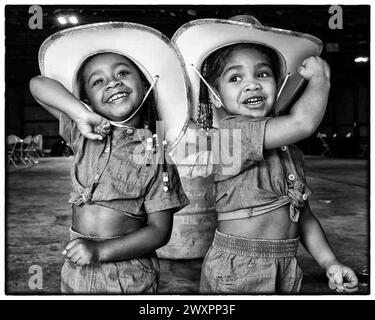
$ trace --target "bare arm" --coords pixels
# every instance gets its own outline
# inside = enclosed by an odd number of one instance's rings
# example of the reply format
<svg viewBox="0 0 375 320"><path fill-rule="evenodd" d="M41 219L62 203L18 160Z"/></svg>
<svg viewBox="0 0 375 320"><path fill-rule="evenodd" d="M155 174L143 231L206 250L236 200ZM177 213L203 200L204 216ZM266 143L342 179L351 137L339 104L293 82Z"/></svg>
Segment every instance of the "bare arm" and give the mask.
<svg viewBox="0 0 375 320"><path fill-rule="evenodd" d="M96 242L80 238L70 241L66 247L66 256L79 265L83 265L95 262L114 261L119 261L141 256L151 252L163 246L169 241L172 229L173 221L173 209L165 211L152 213L148 217L148 224L134 232L124 236L117 238L105 240L100 242Z"/></svg>
<svg viewBox="0 0 375 320"><path fill-rule="evenodd" d="M65 113L69 118L76 122L79 129L84 136L90 139L97 140L101 140L103 135L107 134L110 127L108 121L99 115L86 109L82 103L59 82L50 78L41 76L38 76L31 79L29 85L31 94L37 102L54 116L59 119L61 113ZM95 129L102 134L93 133Z"/></svg>
<svg viewBox="0 0 375 320"><path fill-rule="evenodd" d="M300 240L303 245L306 249L320 266L325 269L333 262L337 261L336 255L334 253L319 222L316 218L312 213L308 202L306 202L305 207L303 214L301 214L300 219L299 228L300 226Z"/></svg>
<svg viewBox="0 0 375 320"><path fill-rule="evenodd" d="M289 114L272 118L266 123L265 140L265 149L271 149L294 143L304 139L312 135L319 125L324 115L328 99L330 87L330 72L328 64L319 57L310 57L304 61L302 66L299 67L297 71L304 79L308 81L307 87L301 96L293 106Z"/></svg>
<svg viewBox="0 0 375 320"><path fill-rule="evenodd" d="M339 292L355 292L358 288L358 280L353 270L339 262L334 252L327 239L323 229L316 217L312 213L308 201L305 206L305 210L301 216L299 225L300 229L300 241L318 264L325 270L330 282L334 284Z"/></svg>
<svg viewBox="0 0 375 320"><path fill-rule="evenodd" d="M35 100L55 116L58 117L61 111L62 112L69 116L72 120L76 122L83 118L86 113L89 112L80 102L77 98L72 95L64 86L57 81L47 77L41 76L36 76L30 80L30 91Z"/></svg>

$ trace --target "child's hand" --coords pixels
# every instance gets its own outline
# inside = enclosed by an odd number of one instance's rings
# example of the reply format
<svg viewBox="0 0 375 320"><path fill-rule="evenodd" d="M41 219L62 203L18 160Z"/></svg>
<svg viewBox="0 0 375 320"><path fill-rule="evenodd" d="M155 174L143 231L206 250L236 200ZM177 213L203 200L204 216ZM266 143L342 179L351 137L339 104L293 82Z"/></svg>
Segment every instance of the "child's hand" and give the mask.
<svg viewBox="0 0 375 320"><path fill-rule="evenodd" d="M342 264L337 262L338 263L331 264L327 269L326 274L329 280L329 287L335 290L340 293L352 293L358 291L358 279L356 275L352 269Z"/></svg>
<svg viewBox="0 0 375 320"><path fill-rule="evenodd" d="M77 238L69 242L62 253L64 255L72 262L80 266L82 266L93 263L98 262L99 258L99 242L81 238Z"/></svg>
<svg viewBox="0 0 375 320"><path fill-rule="evenodd" d="M297 71L301 77L310 82L318 82L322 84L329 84L330 80L330 68L328 64L324 60L317 56L311 56L303 61L302 65L297 68Z"/></svg>
<svg viewBox="0 0 375 320"><path fill-rule="evenodd" d="M85 114L85 118L78 120L77 123L78 128L82 134L84 136L89 139L94 140L102 140L110 132L111 126L108 120L97 114L93 112L88 112L90 113Z"/></svg>

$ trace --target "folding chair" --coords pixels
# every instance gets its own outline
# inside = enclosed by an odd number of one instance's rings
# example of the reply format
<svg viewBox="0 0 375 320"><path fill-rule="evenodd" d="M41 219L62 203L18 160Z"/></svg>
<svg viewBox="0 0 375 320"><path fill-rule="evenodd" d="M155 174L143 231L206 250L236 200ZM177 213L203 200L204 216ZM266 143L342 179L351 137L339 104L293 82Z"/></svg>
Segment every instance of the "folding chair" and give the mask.
<svg viewBox="0 0 375 320"><path fill-rule="evenodd" d="M33 147L33 136L29 135L23 139L23 142L21 146L23 159L31 164L38 163L38 161L35 156L35 150Z"/></svg>
<svg viewBox="0 0 375 320"><path fill-rule="evenodd" d="M332 156L332 151L331 153L330 147L326 140L325 140L327 137L328 136L324 133L317 132L317 138L319 138L321 140L322 144L325 149L321 155L321 156L325 156L327 153L327 156Z"/></svg>
<svg viewBox="0 0 375 320"><path fill-rule="evenodd" d="M13 164L16 168L17 166L17 164L18 158L16 154L16 146L20 139L15 135L8 135L7 138L7 148L8 164Z"/></svg>
<svg viewBox="0 0 375 320"><path fill-rule="evenodd" d="M43 157L43 136L40 134L33 136L32 146L35 151L34 152L35 157L38 159L41 159L39 158Z"/></svg>

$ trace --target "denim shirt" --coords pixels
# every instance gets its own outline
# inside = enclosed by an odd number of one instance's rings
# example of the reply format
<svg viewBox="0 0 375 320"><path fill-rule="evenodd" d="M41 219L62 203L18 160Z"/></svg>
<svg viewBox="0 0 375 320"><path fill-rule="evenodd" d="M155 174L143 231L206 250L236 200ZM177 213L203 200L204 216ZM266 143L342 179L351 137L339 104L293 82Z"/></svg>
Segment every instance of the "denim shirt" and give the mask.
<svg viewBox="0 0 375 320"><path fill-rule="evenodd" d="M298 221L300 212L311 191L306 182L304 168L302 152L294 145L284 146L279 149L263 150L266 123L270 118L266 117L260 118L254 118L242 116L229 116L221 120L219 127L219 133L221 144L221 154L229 153L238 158L238 165L227 166L221 160L214 170L214 178L216 190L216 209L218 213L218 220L237 219L259 215L289 204L290 218L294 223ZM224 134L228 135L229 131L230 138L223 139Z"/></svg>
<svg viewBox="0 0 375 320"><path fill-rule="evenodd" d="M118 211L134 218L144 220L147 214L174 208L179 210L188 205L189 201L183 190L176 166L168 161L166 166L168 174L169 186L167 192L164 187L165 178L163 172L163 165L154 156L153 161L145 161L145 148L146 140L150 135L149 131L142 129L125 128L121 133L121 137L115 141L110 134L101 141L87 139L82 136L75 123L65 115L60 116L60 134L72 148L74 155L73 164L71 170L71 175L73 191L68 202L73 205L81 205L92 202Z"/></svg>

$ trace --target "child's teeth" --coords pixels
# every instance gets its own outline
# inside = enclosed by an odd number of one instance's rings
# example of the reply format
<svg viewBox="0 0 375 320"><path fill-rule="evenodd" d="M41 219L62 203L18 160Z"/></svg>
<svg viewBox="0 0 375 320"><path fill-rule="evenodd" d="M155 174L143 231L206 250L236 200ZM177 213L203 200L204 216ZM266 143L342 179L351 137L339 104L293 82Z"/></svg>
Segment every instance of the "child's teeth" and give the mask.
<svg viewBox="0 0 375 320"><path fill-rule="evenodd" d="M128 95L125 93L120 93L118 94L113 95L115 96L110 97L110 100L109 98L108 102L112 102L122 98Z"/></svg>
<svg viewBox="0 0 375 320"><path fill-rule="evenodd" d="M264 99L261 97L256 97L254 98L250 98L246 100L246 103L253 104L255 104L262 101Z"/></svg>

